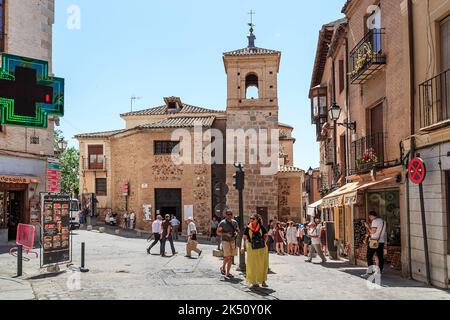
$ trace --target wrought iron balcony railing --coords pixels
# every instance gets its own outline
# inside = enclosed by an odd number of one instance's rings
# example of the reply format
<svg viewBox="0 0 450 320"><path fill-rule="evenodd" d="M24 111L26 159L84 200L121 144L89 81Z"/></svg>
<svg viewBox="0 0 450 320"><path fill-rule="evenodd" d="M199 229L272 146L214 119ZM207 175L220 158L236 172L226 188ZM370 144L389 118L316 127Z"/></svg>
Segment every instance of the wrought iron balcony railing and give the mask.
<svg viewBox="0 0 450 320"><path fill-rule="evenodd" d="M89 171L94 171L99 172L106 171L106 157L103 155L92 155L89 157L82 157L82 169L84 172Z"/></svg>
<svg viewBox="0 0 450 320"><path fill-rule="evenodd" d="M385 137L384 133L377 133L362 138L352 143L352 151L353 167L351 171L350 169L350 174L357 174L367 172L369 172L374 166L379 167L384 167L386 163L385 160Z"/></svg>
<svg viewBox="0 0 450 320"><path fill-rule="evenodd" d="M351 72L350 75L352 84L363 84L368 80L379 70L386 64L386 57L383 53L383 41L384 29L374 29L369 31L350 53Z"/></svg>
<svg viewBox="0 0 450 320"><path fill-rule="evenodd" d="M426 81L419 85L420 120L421 128L428 127L443 121L450 119L450 69L449 69Z"/></svg>

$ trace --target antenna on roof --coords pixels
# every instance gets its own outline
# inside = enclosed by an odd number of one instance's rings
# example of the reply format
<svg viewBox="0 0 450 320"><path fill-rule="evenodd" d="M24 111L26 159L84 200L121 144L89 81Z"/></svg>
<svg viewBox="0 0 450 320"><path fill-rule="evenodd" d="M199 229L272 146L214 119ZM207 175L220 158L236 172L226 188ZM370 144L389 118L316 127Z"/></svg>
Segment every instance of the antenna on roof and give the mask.
<svg viewBox="0 0 450 320"><path fill-rule="evenodd" d="M141 100L142 98L143 97L138 97L134 95L133 96L132 95L130 99L131 101L131 112L133 112L133 102L136 100Z"/></svg>

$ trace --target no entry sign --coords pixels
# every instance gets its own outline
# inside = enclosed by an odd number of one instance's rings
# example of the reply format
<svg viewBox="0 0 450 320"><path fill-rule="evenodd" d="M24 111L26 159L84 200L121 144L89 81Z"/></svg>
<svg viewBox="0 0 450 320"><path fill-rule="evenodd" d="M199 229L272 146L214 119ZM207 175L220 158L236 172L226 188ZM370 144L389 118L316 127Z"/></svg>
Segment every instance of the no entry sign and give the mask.
<svg viewBox="0 0 450 320"><path fill-rule="evenodd" d="M415 158L411 160L411 161L408 168L408 174L410 181L417 185L422 183L425 179L426 175L426 167L424 161L420 158Z"/></svg>

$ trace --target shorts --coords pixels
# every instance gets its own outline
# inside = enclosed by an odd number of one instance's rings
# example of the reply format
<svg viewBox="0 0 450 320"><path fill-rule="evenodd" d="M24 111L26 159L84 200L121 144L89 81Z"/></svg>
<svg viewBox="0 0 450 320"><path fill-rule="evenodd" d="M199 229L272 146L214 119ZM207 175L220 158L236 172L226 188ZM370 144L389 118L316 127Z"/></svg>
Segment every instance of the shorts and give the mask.
<svg viewBox="0 0 450 320"><path fill-rule="evenodd" d="M237 256L238 252L237 251L237 246L235 241L222 241L223 251L224 257L233 257Z"/></svg>

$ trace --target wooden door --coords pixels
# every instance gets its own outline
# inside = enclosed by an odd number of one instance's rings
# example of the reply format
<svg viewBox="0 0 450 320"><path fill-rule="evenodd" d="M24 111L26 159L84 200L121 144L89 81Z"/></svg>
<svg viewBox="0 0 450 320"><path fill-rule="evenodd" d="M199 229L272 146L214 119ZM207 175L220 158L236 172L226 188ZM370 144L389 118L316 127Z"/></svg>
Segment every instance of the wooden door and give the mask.
<svg viewBox="0 0 450 320"><path fill-rule="evenodd" d="M448 254L450 254L450 171L447 171L446 174L446 181L447 179L446 187L447 205L447 215L448 223L447 221L448 237L448 241L447 239L448 247Z"/></svg>
<svg viewBox="0 0 450 320"><path fill-rule="evenodd" d="M384 135L383 137L384 127L383 106L384 105L380 104L370 110L370 134L367 139L366 146L367 149L373 149L374 152L379 162L383 162L384 156Z"/></svg>

